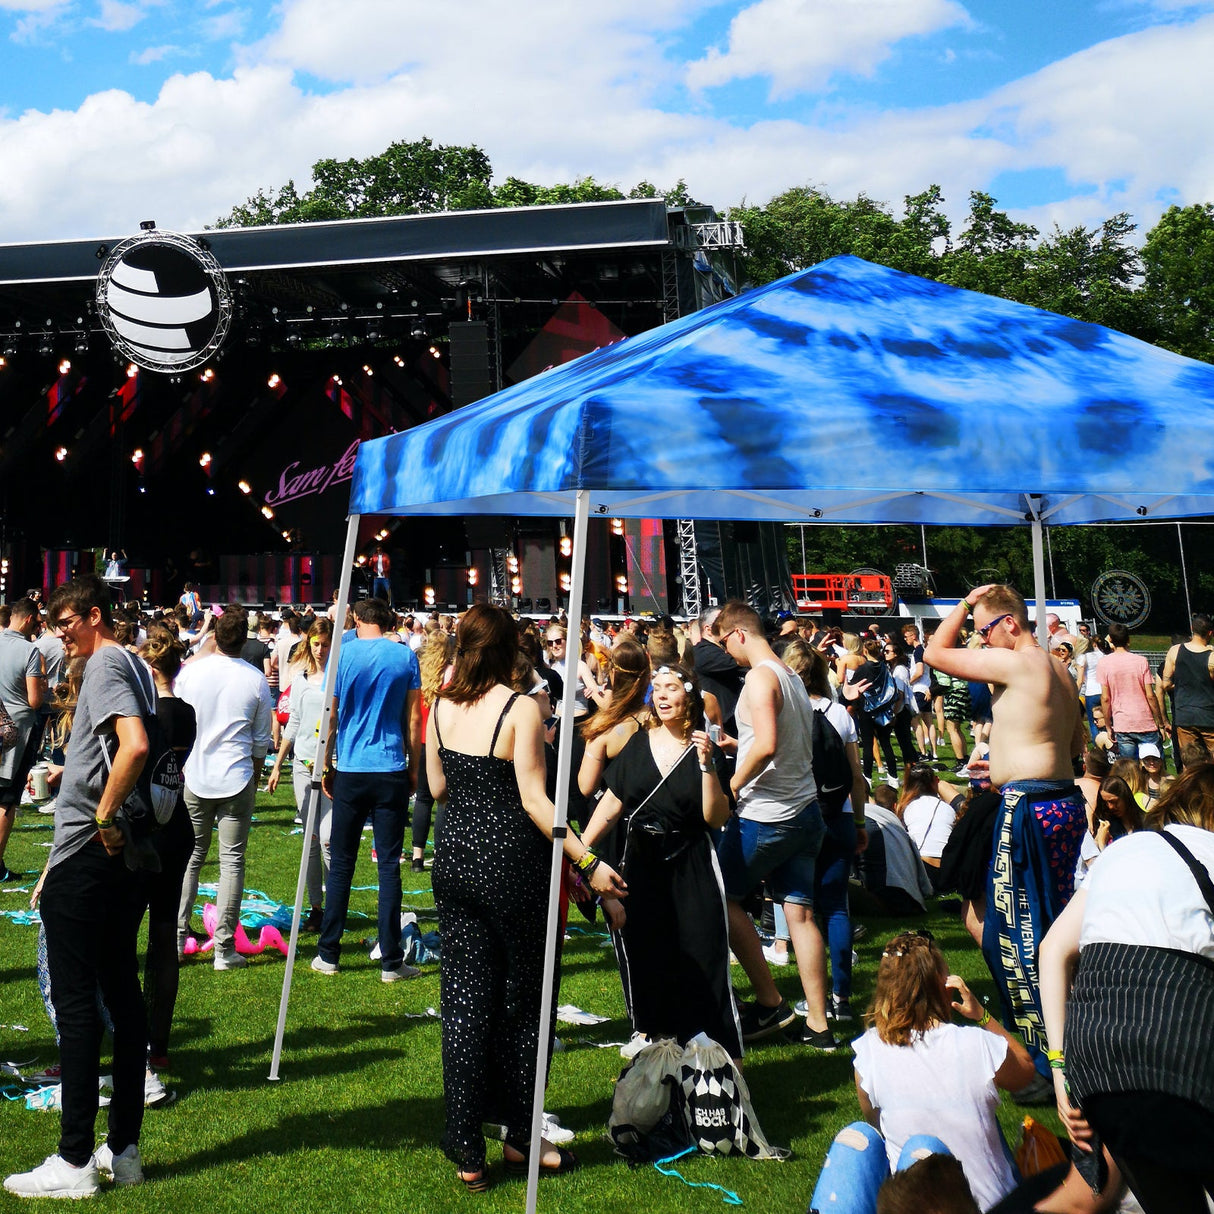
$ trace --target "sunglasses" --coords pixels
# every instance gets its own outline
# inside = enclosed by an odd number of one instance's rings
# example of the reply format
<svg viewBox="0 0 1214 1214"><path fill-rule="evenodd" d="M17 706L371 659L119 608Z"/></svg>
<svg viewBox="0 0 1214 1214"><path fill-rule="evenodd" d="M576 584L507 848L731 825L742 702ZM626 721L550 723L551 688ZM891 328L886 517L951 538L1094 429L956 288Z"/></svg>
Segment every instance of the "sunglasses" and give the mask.
<svg viewBox="0 0 1214 1214"><path fill-rule="evenodd" d="M1006 619L1012 618L1010 613L1005 613L996 617L977 630L983 640L988 639L990 632L1000 623Z"/></svg>

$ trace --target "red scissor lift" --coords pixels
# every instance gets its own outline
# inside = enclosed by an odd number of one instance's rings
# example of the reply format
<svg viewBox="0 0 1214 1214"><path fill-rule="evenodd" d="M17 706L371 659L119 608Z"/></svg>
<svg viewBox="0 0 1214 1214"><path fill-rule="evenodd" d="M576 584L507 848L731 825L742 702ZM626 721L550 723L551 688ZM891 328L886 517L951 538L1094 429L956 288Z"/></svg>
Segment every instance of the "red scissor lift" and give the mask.
<svg viewBox="0 0 1214 1214"><path fill-rule="evenodd" d="M890 613L896 603L892 581L889 576L876 572L859 572L851 574L792 574L792 580L797 610L802 613L817 614L829 609L837 609L854 614L877 615Z"/></svg>

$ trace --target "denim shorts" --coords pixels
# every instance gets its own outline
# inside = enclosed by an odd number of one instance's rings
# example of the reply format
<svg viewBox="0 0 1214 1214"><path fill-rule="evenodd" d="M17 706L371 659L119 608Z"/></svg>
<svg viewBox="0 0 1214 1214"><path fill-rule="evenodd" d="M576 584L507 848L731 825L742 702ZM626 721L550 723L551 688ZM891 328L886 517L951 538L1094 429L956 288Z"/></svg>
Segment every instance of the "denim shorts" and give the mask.
<svg viewBox="0 0 1214 1214"><path fill-rule="evenodd" d="M718 858L727 899L738 901L746 897L766 878L773 900L812 907L816 861L826 831L816 798L792 819L776 824L757 822L734 814L725 826L718 842Z"/></svg>

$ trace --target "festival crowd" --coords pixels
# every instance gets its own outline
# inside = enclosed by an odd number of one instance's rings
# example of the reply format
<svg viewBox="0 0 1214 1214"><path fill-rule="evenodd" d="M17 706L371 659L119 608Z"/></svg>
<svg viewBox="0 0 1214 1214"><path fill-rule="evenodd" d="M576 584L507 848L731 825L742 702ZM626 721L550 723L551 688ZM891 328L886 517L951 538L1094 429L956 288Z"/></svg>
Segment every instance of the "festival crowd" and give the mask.
<svg viewBox="0 0 1214 1214"><path fill-rule="evenodd" d="M253 806L263 772L273 793L288 766L308 853L306 931L317 935L312 971L338 975L359 842L370 827L378 876L377 955L385 984L417 977L402 943L402 865L420 873L433 826L432 881L439 926L445 1153L470 1193L491 1185L484 1124L501 1124L504 1174L563 1174L579 1166L567 1131L546 1114L536 1143L530 1119L540 1032L555 1033L560 948L550 1008L542 997L559 735L567 729L572 751L561 912L601 913L611 932L633 1038L621 1051L632 1068L672 1044L712 1042L737 1080L748 1046L773 1038L821 1053L853 1051L857 1120L834 1139L809 1202L809 1211L1101 1211L1138 1206L1149 1214L1201 1214L1214 1190L1214 909L1214 624L1201 614L1154 673L1121 626L1071 633L1052 615L1041 647L1020 594L1001 584L975 588L925 637L914 622L882 621L857 634L785 613L767 621L734 600L691 621L536 621L481 603L459 616L397 614L383 598L361 598L343 620L328 731L321 730L335 613L206 611L192 585L170 610L114 605L102 579L86 576L0 609L0 863L20 804L54 805L54 843L31 899L40 913L38 972L61 1051L59 1152L3 1184L18 1196L81 1197L144 1180L138 1142L144 1109L163 1103L180 963L207 936L215 972L242 968L239 919ZM870 1007L853 1007L853 891L881 914L908 917L954 907L988 968L999 998L986 1008L924 930L902 930L883 945ZM1052 1167L1018 1168L995 1116L1002 1089L1021 1105L1055 1103L1070 1142L1051 1141ZM215 840L220 870L213 931L191 923L201 869ZM105 1141L94 1145L103 1026L111 1033L113 1089ZM789 1004L772 974L794 966L803 999ZM730 975L736 962L753 997L741 1000ZM137 938L146 919L147 948L141 977ZM571 682L572 721L558 711Z"/></svg>

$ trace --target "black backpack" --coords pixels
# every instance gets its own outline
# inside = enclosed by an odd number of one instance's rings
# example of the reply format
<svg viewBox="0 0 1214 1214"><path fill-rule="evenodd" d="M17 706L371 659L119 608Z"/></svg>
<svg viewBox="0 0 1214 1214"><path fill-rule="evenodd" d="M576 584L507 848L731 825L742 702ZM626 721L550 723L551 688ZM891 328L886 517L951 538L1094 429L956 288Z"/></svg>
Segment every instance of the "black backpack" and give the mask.
<svg viewBox="0 0 1214 1214"><path fill-rule="evenodd" d="M133 837L138 838L154 833L170 820L184 783L180 763L156 714L156 691L151 674L138 658L124 650L135 674L143 702L143 720L148 742L147 758L135 785L121 807ZM117 738L110 734L102 748L102 754L108 776L113 758L110 747L117 751Z"/></svg>
<svg viewBox="0 0 1214 1214"><path fill-rule="evenodd" d="M812 752L812 765L820 810L825 821L832 821L838 818L852 789L853 776L844 741L823 710L814 709L813 713Z"/></svg>

